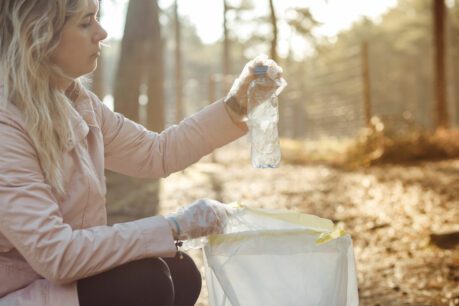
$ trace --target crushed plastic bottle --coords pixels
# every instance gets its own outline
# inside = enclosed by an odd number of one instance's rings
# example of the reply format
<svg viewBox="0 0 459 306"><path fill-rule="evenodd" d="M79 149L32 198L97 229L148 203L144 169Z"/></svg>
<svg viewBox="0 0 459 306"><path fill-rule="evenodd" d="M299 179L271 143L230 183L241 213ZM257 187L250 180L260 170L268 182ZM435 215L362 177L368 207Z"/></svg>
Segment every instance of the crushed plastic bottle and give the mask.
<svg viewBox="0 0 459 306"><path fill-rule="evenodd" d="M255 66L255 73L256 79L250 83L248 91L248 117L249 137L251 144L251 159L253 167L260 168L278 168L281 160L281 154L278 135L278 123L279 119L278 104L278 95L286 85L285 79L274 80L268 76L268 65Z"/></svg>

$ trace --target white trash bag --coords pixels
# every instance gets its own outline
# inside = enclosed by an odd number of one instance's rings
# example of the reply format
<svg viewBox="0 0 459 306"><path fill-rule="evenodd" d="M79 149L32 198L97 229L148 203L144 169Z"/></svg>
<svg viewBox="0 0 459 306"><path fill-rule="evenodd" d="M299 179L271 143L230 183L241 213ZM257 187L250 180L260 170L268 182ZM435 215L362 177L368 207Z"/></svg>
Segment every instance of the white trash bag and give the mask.
<svg viewBox="0 0 459 306"><path fill-rule="evenodd" d="M210 306L303 306L307 305L340 306L351 306L358 305L357 279L351 238L329 220L310 215L286 211L259 209L238 206L237 212L229 220L224 234L211 236L204 240L187 242L183 247L188 248L199 245L203 246L206 275Z"/></svg>

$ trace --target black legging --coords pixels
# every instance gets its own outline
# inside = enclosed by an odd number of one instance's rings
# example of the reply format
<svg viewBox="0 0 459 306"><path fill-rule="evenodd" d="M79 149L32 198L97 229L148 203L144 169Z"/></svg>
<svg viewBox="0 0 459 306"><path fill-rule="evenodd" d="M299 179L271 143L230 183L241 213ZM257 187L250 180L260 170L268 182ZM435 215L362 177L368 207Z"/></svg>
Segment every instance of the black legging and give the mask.
<svg viewBox="0 0 459 306"><path fill-rule="evenodd" d="M77 281L77 287L80 306L187 306L194 305L201 291L201 276L193 260L186 253L181 253L182 259L178 252L175 258L152 258L135 261L122 265L102 273Z"/></svg>

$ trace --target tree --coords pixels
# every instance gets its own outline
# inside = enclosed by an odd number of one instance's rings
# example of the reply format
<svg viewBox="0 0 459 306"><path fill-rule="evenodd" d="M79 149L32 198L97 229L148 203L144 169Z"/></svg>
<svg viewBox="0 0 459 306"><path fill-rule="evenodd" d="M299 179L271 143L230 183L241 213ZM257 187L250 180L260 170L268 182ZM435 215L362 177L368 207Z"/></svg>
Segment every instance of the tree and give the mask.
<svg viewBox="0 0 459 306"><path fill-rule="evenodd" d="M273 0L269 0L270 16L270 20L272 28L272 33L271 46L270 53L271 59L272 59L277 62L278 62L277 46L278 41L278 37L277 18L276 13L274 5Z"/></svg>
<svg viewBox="0 0 459 306"><path fill-rule="evenodd" d="M452 60L453 86L454 91L453 99L454 103L453 106L454 114L454 118L456 125L459 121L459 0L455 0L454 6L450 11L449 19L451 24L451 30L449 38L451 45Z"/></svg>
<svg viewBox="0 0 459 306"><path fill-rule="evenodd" d="M148 55L147 91L148 98L147 111L147 126L150 130L158 132L162 131L165 127L165 111L164 102L165 98L164 89L164 72L163 49L163 42L161 36L161 29L159 19L159 9L157 1L148 1L150 5L149 7L150 15L147 24L147 32L149 33L148 44L149 48L147 53Z"/></svg>
<svg viewBox="0 0 459 306"><path fill-rule="evenodd" d="M222 51L223 57L223 67L222 72L225 77L230 74L231 61L230 46L230 41L228 27L228 15L229 7L227 3L227 0L223 0L223 53Z"/></svg>
<svg viewBox="0 0 459 306"><path fill-rule="evenodd" d="M435 92L436 96L435 113L435 128L449 128L449 116L447 107L446 86L446 67L445 63L446 59L445 44L445 31L446 9L444 0L433 0L432 5L433 3L434 37L435 59Z"/></svg>
<svg viewBox="0 0 459 306"><path fill-rule="evenodd" d="M175 97L176 123L183 119L183 86L182 63L182 59L181 44L182 40L181 35L181 25L178 12L178 0L175 0L174 7L174 27L175 55Z"/></svg>
<svg viewBox="0 0 459 306"><path fill-rule="evenodd" d="M139 99L141 86L146 84L147 90L148 101L147 110L147 127L152 130L159 132L165 127L164 110L164 79L162 50L163 46L161 36L159 17L159 9L157 1L145 0L129 1L124 34L121 46L121 52L118 67L114 97L115 109L134 121L139 121Z"/></svg>
<svg viewBox="0 0 459 306"><path fill-rule="evenodd" d="M151 37L145 26L145 22L151 19L150 0L136 0L129 2L126 19L124 33L122 41L117 73L115 81L114 96L114 102L115 110L123 114L132 120L139 121L139 102L140 87L144 77L145 72L146 60L145 52Z"/></svg>
<svg viewBox="0 0 459 306"><path fill-rule="evenodd" d="M139 99L141 88L146 86L148 99L147 112L147 129L160 132L164 127L164 84L162 45L159 18L159 9L156 1L146 0L134 0L129 2L123 39L121 45L121 51L115 83L114 94L115 110L122 113L127 117L135 121L139 121L139 112L140 108ZM106 197L112 202L111 211L111 217L117 219L117 214L130 219L156 214L159 201L159 182L150 180L129 177L108 171L107 175L107 184L111 190ZM135 197L129 191L136 190ZM121 194L118 190L127 191Z"/></svg>

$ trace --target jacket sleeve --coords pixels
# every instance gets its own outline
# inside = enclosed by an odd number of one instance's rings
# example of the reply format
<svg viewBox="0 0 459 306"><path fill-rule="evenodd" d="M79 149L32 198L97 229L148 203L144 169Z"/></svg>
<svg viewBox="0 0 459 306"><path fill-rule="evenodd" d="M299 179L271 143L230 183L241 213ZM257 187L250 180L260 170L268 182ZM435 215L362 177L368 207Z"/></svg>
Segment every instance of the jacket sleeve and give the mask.
<svg viewBox="0 0 459 306"><path fill-rule="evenodd" d="M50 187L45 181L35 151L27 134L19 125L0 114L0 231L24 257L37 273L56 283L66 283L101 272L126 262L146 257L173 256L176 251L171 232L164 217L157 216L111 226L100 226L84 229L74 229L64 222L62 214Z"/></svg>
<svg viewBox="0 0 459 306"><path fill-rule="evenodd" d="M170 127L159 134L147 130L142 126L124 117L120 114L113 112L100 102L97 107L101 122L101 127L104 139L105 151L105 168L131 176L154 178L165 177L174 172L179 171L187 167L215 149L224 145L240 137L246 133L248 129L242 129L233 123L226 110L222 100L208 106L194 115L185 119L179 124Z"/></svg>

